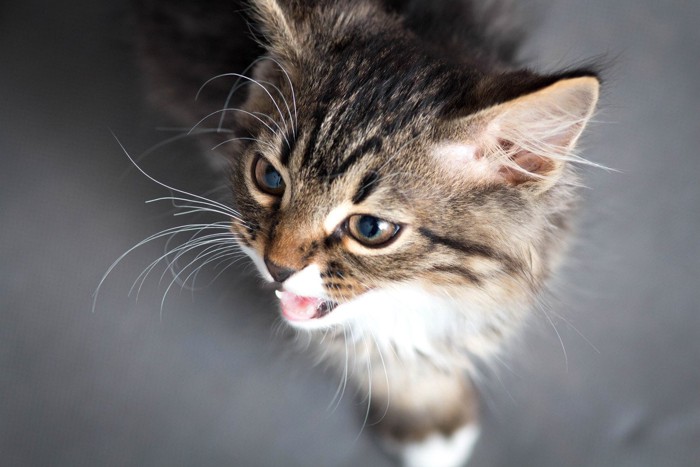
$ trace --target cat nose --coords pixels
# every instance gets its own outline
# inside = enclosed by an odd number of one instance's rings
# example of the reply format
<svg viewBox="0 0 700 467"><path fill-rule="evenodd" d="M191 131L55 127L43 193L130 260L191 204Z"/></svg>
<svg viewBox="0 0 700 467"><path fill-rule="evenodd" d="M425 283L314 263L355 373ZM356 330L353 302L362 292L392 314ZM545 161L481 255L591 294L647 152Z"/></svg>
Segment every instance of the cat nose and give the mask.
<svg viewBox="0 0 700 467"><path fill-rule="evenodd" d="M264 261L267 268L269 272L275 281L280 283L283 282L293 274L297 271L293 269L280 266L269 260L269 258L265 258Z"/></svg>

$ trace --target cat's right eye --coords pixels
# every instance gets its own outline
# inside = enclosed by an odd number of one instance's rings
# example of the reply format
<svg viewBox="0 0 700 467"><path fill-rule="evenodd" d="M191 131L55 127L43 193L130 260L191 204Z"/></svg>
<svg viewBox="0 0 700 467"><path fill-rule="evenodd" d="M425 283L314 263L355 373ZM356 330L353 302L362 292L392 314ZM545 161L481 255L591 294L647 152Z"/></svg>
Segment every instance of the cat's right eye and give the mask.
<svg viewBox="0 0 700 467"><path fill-rule="evenodd" d="M253 161L252 170L253 174L253 178L257 187L263 192L273 196L282 196L286 186L281 174L268 160L258 153Z"/></svg>

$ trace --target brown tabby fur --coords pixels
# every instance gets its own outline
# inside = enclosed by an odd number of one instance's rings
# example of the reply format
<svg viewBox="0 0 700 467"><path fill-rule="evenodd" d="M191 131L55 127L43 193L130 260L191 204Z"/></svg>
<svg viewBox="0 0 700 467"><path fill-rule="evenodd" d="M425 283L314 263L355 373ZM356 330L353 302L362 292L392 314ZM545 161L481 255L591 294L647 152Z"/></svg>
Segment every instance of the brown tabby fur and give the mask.
<svg viewBox="0 0 700 467"><path fill-rule="evenodd" d="M592 105L571 126L572 132L557 155L508 151L519 141L498 141L500 161L485 148L478 158L492 158L499 169L487 177L470 176L436 160L432 153L446 141L475 144L496 115L515 111L527 96L546 96L558 82L598 89L594 72L577 70L543 76L510 66L510 48L483 35L464 33L463 40L447 40L448 32L460 30L458 20L473 24L468 2L454 2L456 18L444 28L421 29L418 14L426 15L426 21L446 21L445 17L416 12L415 1L346 1L255 0L252 17L267 57L253 66L252 77L264 86L249 84L239 110L227 111L226 128L235 133L220 135L218 141L243 136L220 147L230 160L235 207L246 223L233 222L232 228L243 244L274 263L298 271L312 262L319 265L328 296L342 304L368 291L411 280L434 293L464 297L477 305L474 316L455 316L453 331L434 342L443 360L418 353L407 363L389 348L380 349L367 337L357 340L348 372L355 387L364 392L371 387L371 418L380 432L399 440L417 440L435 431L448 435L478 416L474 392L463 371L471 369L471 356L488 357L515 331L559 260L569 228L575 196L576 177L565 157L589 116ZM340 221L352 213L375 214L403 227L395 241L381 250L364 247L344 233ZM267 195L255 187L251 165L258 154L267 158L284 177L288 189L280 199ZM166 101L188 87L184 82L164 83L158 44L146 37L142 47L151 79L160 87L155 100ZM342 328L323 336L322 354L334 367L342 368L348 352ZM172 35L164 26L153 27L152 10L141 18L144 24ZM343 214L330 226L327 219L340 205ZM189 111L195 120L218 108ZM185 104L168 102L180 114L187 113ZM202 80L229 69L218 67ZM204 90L205 101L216 91ZM595 101L594 93L580 98Z"/></svg>

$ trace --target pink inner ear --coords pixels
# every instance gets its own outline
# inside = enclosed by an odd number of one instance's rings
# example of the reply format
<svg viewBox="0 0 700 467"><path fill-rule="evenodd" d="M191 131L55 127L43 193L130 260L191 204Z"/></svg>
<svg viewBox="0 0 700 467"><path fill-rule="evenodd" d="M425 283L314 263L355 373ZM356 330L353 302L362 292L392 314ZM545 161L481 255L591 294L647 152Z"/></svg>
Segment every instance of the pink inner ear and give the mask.
<svg viewBox="0 0 700 467"><path fill-rule="evenodd" d="M515 147L515 143L501 139L498 143L511 162L522 170L515 167L507 165L501 165L498 169L498 175L510 183L518 184L530 181L536 180L538 176L546 176L556 169L556 163L550 159L520 148Z"/></svg>

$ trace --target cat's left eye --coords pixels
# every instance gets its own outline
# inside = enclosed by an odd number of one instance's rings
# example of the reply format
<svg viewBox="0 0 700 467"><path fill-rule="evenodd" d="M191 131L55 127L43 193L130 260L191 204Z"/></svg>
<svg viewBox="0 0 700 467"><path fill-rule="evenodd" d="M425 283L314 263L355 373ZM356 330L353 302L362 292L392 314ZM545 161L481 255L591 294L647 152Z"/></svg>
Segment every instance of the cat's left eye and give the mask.
<svg viewBox="0 0 700 467"><path fill-rule="evenodd" d="M350 235L357 241L363 245L369 247L380 247L388 245L395 237L400 230L400 226L391 222L369 215L351 215L347 221L347 229Z"/></svg>
<svg viewBox="0 0 700 467"><path fill-rule="evenodd" d="M253 177L258 188L265 193L275 196L280 196L284 193L285 187L285 183L279 171L266 159L261 155L257 155L253 162Z"/></svg>

